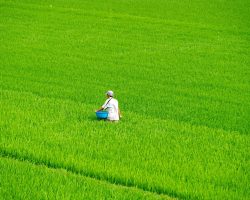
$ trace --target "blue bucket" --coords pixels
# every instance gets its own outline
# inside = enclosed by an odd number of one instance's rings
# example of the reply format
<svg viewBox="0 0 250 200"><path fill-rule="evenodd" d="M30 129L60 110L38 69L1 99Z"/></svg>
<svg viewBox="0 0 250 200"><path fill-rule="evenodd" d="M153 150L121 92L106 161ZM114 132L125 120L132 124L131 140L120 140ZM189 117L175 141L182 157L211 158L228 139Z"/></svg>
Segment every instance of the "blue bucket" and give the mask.
<svg viewBox="0 0 250 200"><path fill-rule="evenodd" d="M108 112L106 111L99 111L95 113L97 114L96 115L98 119L107 119L108 115Z"/></svg>

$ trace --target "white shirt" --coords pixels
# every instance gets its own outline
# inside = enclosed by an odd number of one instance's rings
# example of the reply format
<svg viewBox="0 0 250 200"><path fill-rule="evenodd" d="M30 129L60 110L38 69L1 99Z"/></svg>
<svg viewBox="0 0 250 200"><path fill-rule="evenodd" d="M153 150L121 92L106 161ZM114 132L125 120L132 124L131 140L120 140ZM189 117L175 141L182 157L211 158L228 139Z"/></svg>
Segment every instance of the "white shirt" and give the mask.
<svg viewBox="0 0 250 200"><path fill-rule="evenodd" d="M102 106L103 109L107 110L109 114L108 113L108 118L106 119L111 120L119 120L118 104L118 101L112 97L109 97Z"/></svg>

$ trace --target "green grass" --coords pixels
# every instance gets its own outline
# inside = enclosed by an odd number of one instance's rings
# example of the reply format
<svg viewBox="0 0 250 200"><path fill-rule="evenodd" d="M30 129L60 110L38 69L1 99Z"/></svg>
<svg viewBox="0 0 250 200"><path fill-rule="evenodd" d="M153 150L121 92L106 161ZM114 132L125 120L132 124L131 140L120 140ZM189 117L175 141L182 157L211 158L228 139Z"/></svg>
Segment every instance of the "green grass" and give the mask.
<svg viewBox="0 0 250 200"><path fill-rule="evenodd" d="M138 198L155 198L176 197L182 199L249 199L249 175L250 85L250 50L249 1L156 1L151 0L117 1L113 0L85 1L40 1L22 1L0 1L0 68L1 72L0 87L1 97L0 136L1 168L5 169L1 175L0 194L12 198L56 198L89 198L93 199L112 198L123 199ZM111 124L96 120L94 110L104 103L104 92L109 89L115 90L124 117L119 124ZM39 193L37 184L42 180L43 193ZM17 177L22 177L22 188ZM65 169L70 176L62 175ZM51 190L49 186L50 181L55 189ZM116 185L129 186L124 188ZM81 186L75 183L81 181Z"/></svg>
<svg viewBox="0 0 250 200"><path fill-rule="evenodd" d="M50 169L43 165L35 166L30 163L21 162L7 158L1 158L0 162L1 170L1 179L0 198L3 199L70 199L78 199L79 197L82 199L167 199L166 197L142 191L138 189L131 189L126 187L113 185L107 182L99 181L94 179L83 177L77 174L73 174L63 169ZM18 185L23 187L16 188L17 184Z"/></svg>

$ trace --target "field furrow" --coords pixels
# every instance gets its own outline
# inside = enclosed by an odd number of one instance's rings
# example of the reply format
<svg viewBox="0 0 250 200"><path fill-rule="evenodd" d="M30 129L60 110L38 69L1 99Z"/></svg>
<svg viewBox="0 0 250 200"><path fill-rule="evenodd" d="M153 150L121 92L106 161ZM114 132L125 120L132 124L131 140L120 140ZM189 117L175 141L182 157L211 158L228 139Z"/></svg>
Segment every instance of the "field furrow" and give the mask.
<svg viewBox="0 0 250 200"><path fill-rule="evenodd" d="M1 179L0 196L1 199L77 199L147 199L173 199L166 196L148 192L135 188L127 187L116 184L110 184L109 182L99 181L95 179L83 176L81 174L77 174L62 168L52 168L47 166L42 163L40 165L22 160L21 161L15 158L7 157L0 157L0 166L1 170L0 175ZM16 191L17 186L20 190Z"/></svg>

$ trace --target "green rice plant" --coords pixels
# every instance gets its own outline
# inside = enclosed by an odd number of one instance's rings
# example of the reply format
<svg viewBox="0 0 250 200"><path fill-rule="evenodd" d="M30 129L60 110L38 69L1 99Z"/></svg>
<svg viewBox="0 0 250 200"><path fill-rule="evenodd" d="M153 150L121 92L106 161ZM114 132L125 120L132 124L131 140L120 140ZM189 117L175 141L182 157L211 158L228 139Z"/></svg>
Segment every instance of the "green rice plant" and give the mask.
<svg viewBox="0 0 250 200"><path fill-rule="evenodd" d="M3 112L7 120L0 126L6 128L1 137L1 155L10 157L20 160L27 160L35 164L44 165L53 168L60 168L89 177L117 184L136 187L144 190L179 198L195 198L208 199L212 197L222 198L247 198L248 194L247 184L249 175L247 162L249 137L238 133L231 133L227 131L214 129L202 126L194 126L189 124L140 116L129 112L125 114L126 118L118 124L112 124L96 121L94 114L89 114L89 110L93 110L90 105L83 104L73 101L39 97L33 94L7 91L2 92ZM7 101L11 95L13 102Z"/></svg>
<svg viewBox="0 0 250 200"><path fill-rule="evenodd" d="M63 169L59 169L47 168L46 166L42 165L37 166L29 163L1 157L0 162L1 170L0 175L1 179L0 198L3 199L168 199L166 196L154 194L137 189L124 187L111 184L82 176L78 174L74 174Z"/></svg>
<svg viewBox="0 0 250 200"><path fill-rule="evenodd" d="M52 181L54 188L59 188L61 179L70 184L77 179L86 180L86 186L90 192L84 192L87 198L110 198L110 188L115 187L115 198L131 197L134 192L136 198L144 198L142 190L154 198L160 197L156 193L174 198L187 199L249 199L249 117L250 110L249 53L249 2L245 0L241 1L197 1L133 0L120 1L112 0L82 1L78 0L35 1L31 0L9 1L1 0L0 5L0 70L1 74L0 85L0 135L1 164L7 172L1 174L1 183L4 187L0 195L11 194L16 190L23 197L41 197L32 181L38 184L44 172L46 178L43 183L43 190L53 198L57 198L57 192L48 192L48 183ZM96 120L94 110L104 103L105 97L104 92L109 89L114 90L123 114L122 120L117 124L111 124ZM68 189L64 188L58 197L63 197L67 191L65 198L79 197L75 184ZM28 187L18 188L20 182L11 174L16 171L24 180ZM62 178L60 170L65 170L76 178ZM34 171L34 179L30 179L29 169ZM130 186L124 190L115 185ZM109 182L104 187L100 186L100 182ZM34 186L32 191L28 191L29 186ZM8 182L8 175L13 178Z"/></svg>

